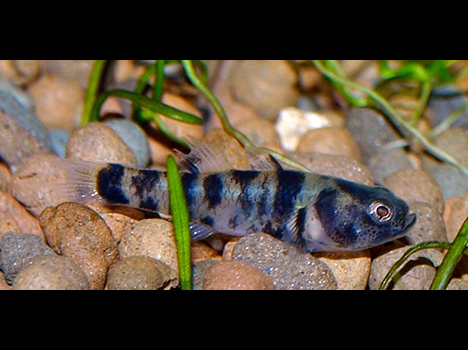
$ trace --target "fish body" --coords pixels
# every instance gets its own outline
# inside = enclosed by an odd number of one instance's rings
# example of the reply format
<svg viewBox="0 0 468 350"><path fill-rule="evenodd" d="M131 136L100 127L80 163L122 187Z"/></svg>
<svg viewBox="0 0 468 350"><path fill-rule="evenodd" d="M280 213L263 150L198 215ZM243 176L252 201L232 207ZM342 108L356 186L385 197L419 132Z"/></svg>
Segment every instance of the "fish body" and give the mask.
<svg viewBox="0 0 468 350"><path fill-rule="evenodd" d="M307 252L330 251L353 251L362 250L403 237L416 220L416 216L409 213L408 205L385 188L371 187L332 177L284 169L279 166L267 170L234 170L207 172L191 167L191 171L182 172L181 176L191 220L191 227L194 239L203 239L216 232L237 236L263 232L285 241L294 243ZM164 171L131 169L118 164L96 165L69 162L67 168L72 175L70 187L76 198L87 200L96 200L109 205L121 205L158 213L164 216L170 214L167 175Z"/></svg>

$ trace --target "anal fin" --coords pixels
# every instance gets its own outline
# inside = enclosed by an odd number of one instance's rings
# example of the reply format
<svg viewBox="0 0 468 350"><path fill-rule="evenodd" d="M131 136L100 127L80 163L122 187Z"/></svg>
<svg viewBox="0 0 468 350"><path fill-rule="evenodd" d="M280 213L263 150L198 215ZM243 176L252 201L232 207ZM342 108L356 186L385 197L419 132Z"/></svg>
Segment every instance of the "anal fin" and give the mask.
<svg viewBox="0 0 468 350"><path fill-rule="evenodd" d="M197 222L194 222L190 223L190 228L192 236L192 240L195 241L200 241L205 239L218 232L211 228L213 227Z"/></svg>

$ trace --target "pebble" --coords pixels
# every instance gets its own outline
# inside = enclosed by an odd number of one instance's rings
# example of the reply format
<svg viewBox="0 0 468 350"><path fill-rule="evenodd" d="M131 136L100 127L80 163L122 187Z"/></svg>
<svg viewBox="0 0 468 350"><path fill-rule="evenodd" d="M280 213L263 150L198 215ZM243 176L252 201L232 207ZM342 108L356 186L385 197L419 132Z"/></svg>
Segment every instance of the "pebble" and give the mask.
<svg viewBox="0 0 468 350"><path fill-rule="evenodd" d="M36 78L40 74L41 68L39 60L0 60L0 76L4 76L14 83L18 85L27 85Z"/></svg>
<svg viewBox="0 0 468 350"><path fill-rule="evenodd" d="M168 289L173 288L178 286L178 263L176 243L172 224L164 220L158 219L146 219L127 226L121 241L118 247L121 259L134 256L147 256L164 263L170 267L171 271L170 277L171 281L167 287Z"/></svg>
<svg viewBox="0 0 468 350"><path fill-rule="evenodd" d="M211 267L206 273L203 284L203 290L276 290L275 286L270 278L268 277L258 269L244 262L236 261L231 261L229 262L221 262Z"/></svg>
<svg viewBox="0 0 468 350"><path fill-rule="evenodd" d="M206 273L215 265L220 263L220 261L218 260L210 259L208 260L199 261L195 263L194 262L192 269L193 273L193 290L203 290L203 284L205 277Z"/></svg>
<svg viewBox="0 0 468 350"><path fill-rule="evenodd" d="M41 60L45 71L52 75L61 77L61 78L74 81L80 84L82 88L87 89L89 84L89 80L90 74L95 60Z"/></svg>
<svg viewBox="0 0 468 350"><path fill-rule="evenodd" d="M407 168L411 168L412 166L410 159L408 155L404 150L399 148L384 152L376 154L370 158L367 165L373 174L376 184L383 184L385 178L393 174L394 173Z"/></svg>
<svg viewBox="0 0 468 350"><path fill-rule="evenodd" d="M0 191L0 218L5 219L14 219L19 228L22 232L26 232L34 234L42 237L42 231L39 224L38 220L34 217L11 195L5 192Z"/></svg>
<svg viewBox="0 0 468 350"><path fill-rule="evenodd" d="M456 279L452 279L448 286L447 285L447 290L461 290L465 291L468 290L468 280Z"/></svg>
<svg viewBox="0 0 468 350"><path fill-rule="evenodd" d="M126 258L116 263L109 269L107 285L106 289L111 290L158 290L164 287L165 283L170 279L169 275L171 269L166 265L160 261L151 258L146 256L136 256Z"/></svg>
<svg viewBox="0 0 468 350"><path fill-rule="evenodd" d="M45 126L50 129L61 129L70 131L74 129L79 125L85 98L85 93L82 87L76 82L72 80L68 80L54 75L46 74L29 87L28 91L35 100L38 117Z"/></svg>
<svg viewBox="0 0 468 350"><path fill-rule="evenodd" d="M278 290L336 290L338 287L337 282L330 268L324 263L315 258L309 254L302 254L296 250L293 246L286 244L266 234L255 234L241 238L234 249L233 256L233 261L243 261L259 269L265 274L270 277Z"/></svg>
<svg viewBox="0 0 468 350"><path fill-rule="evenodd" d="M3 235L4 234L8 232L18 233L22 233L22 231L19 227L18 223L15 219L6 217L2 217L1 219L0 217L0 240Z"/></svg>
<svg viewBox="0 0 468 350"><path fill-rule="evenodd" d="M422 170L416 170L411 168L407 168L392 174L384 180L384 185L398 196L410 204L414 202L424 202L433 205L439 213L443 213L444 205L442 191L431 175Z"/></svg>
<svg viewBox="0 0 468 350"><path fill-rule="evenodd" d="M6 282L4 277L2 273L0 271L0 291L4 291L11 290L11 288Z"/></svg>
<svg viewBox="0 0 468 350"><path fill-rule="evenodd" d="M435 145L446 152L451 155L460 162L463 166L468 167L468 135L465 129L459 128L450 128L437 136L434 141Z"/></svg>
<svg viewBox="0 0 468 350"><path fill-rule="evenodd" d="M277 121L275 127L280 139L281 145L283 149L289 152L294 152L296 151L301 139L308 131L328 127L344 127L344 119L342 116L329 112L312 112L303 110L293 107L289 107L281 110Z"/></svg>
<svg viewBox="0 0 468 350"><path fill-rule="evenodd" d="M43 255L32 260L22 268L17 276L13 285L13 290L89 290L90 286L86 275L74 262L65 257L53 255Z"/></svg>
<svg viewBox="0 0 468 350"><path fill-rule="evenodd" d="M137 168L138 164L136 157L132 151L112 128L102 123L95 123L91 123L80 129L73 132L68 141L66 151L66 158L73 160L107 163L115 163Z"/></svg>
<svg viewBox="0 0 468 350"><path fill-rule="evenodd" d="M238 124L234 125L237 129L246 135L252 143L256 146L267 146L280 147L280 141L273 122L269 120L261 118L254 118Z"/></svg>
<svg viewBox="0 0 468 350"><path fill-rule="evenodd" d="M231 74L231 90L234 96L238 101L251 107L261 116L274 121L278 116L280 110L286 107L295 106L299 97L299 92L297 88L299 80L297 72L293 68L286 60L241 60L232 69Z"/></svg>
<svg viewBox="0 0 468 350"><path fill-rule="evenodd" d="M410 230L405 239L412 245L416 245L423 242L432 241L447 241L447 233L442 216L435 207L427 203L419 202L415 202L410 205L410 212L417 214L417 222Z"/></svg>
<svg viewBox="0 0 468 350"><path fill-rule="evenodd" d="M19 201L32 213L38 218L44 209L51 206L55 206L63 202L63 194L57 184L65 184L67 179L65 173L54 165L57 156L50 154L42 154L33 156L25 160L20 165L14 175L12 181L11 192L15 198ZM27 230L24 232L33 232Z"/></svg>
<svg viewBox="0 0 468 350"><path fill-rule="evenodd" d="M31 234L21 234L9 232L4 234L3 233L0 243L0 270L2 270L5 276L6 281L11 285L22 267L31 260L39 256L46 255L55 255L55 252L51 248L47 246L42 238Z"/></svg>
<svg viewBox="0 0 468 350"><path fill-rule="evenodd" d="M26 158L35 154L42 153L49 153L53 151L51 142L49 132L35 116L32 112L24 107L12 96L0 90L0 138L2 141L0 144L0 156L13 170Z"/></svg>
<svg viewBox="0 0 468 350"><path fill-rule="evenodd" d="M446 204L445 211L443 216L447 231L447 237L449 242L453 242L467 218L468 218L468 197L466 196L464 197L454 197L447 201Z"/></svg>
<svg viewBox="0 0 468 350"><path fill-rule="evenodd" d="M107 226L110 228L116 244L119 244L123 236L126 229L127 225L132 225L137 221L126 215L118 213L102 213L102 214L97 211L100 215L102 219L106 222Z"/></svg>
<svg viewBox="0 0 468 350"><path fill-rule="evenodd" d="M427 115L431 123L434 127L441 123L451 115L464 106L468 104L468 99L465 94L460 94L459 89L452 85L444 85L434 89L434 93L429 102L429 106ZM468 128L468 111L465 111L452 126L457 127ZM440 96L440 94L451 95L458 94L457 96L447 97Z"/></svg>
<svg viewBox="0 0 468 350"><path fill-rule="evenodd" d="M365 250L365 251L345 253L335 253L331 252L319 253L314 254L314 257L323 262L331 269L337 281L339 290L365 290L367 286L370 273L371 263L371 258L369 250Z"/></svg>
<svg viewBox="0 0 468 350"><path fill-rule="evenodd" d="M34 113L35 109L35 102L33 98L27 93L16 85L10 81L3 78L0 73L0 90L1 92L11 96L13 98L25 109ZM3 61L5 60L0 60L0 62Z"/></svg>
<svg viewBox="0 0 468 350"><path fill-rule="evenodd" d="M40 220L42 227L48 243L56 252L69 258L82 268L88 279L92 290L100 290L104 288L108 269L118 257L118 252L116 244L109 228L101 217L94 211L89 208L79 204L73 203L65 203L55 207L49 207L42 214Z"/></svg>
<svg viewBox="0 0 468 350"><path fill-rule="evenodd" d="M221 255L214 249L204 242L200 241L195 241L197 242L192 242L191 249L191 253L192 263L194 264L200 261L209 260L221 260L223 259Z"/></svg>
<svg viewBox="0 0 468 350"><path fill-rule="evenodd" d="M147 167L151 159L151 151L148 138L143 130L139 125L132 121L123 119L112 119L110 120L106 120L105 124L111 127L130 148L136 157L138 163L138 167L143 168Z"/></svg>
<svg viewBox="0 0 468 350"><path fill-rule="evenodd" d="M433 250L426 251L421 251L413 255L397 272L397 279L396 283L390 283L389 288L395 290L429 290L436 273L436 268L442 263L443 255L439 251ZM372 263L369 284L370 290L375 290L379 289L381 283L394 264L401 258L410 247L403 247L389 252L374 259Z"/></svg>
<svg viewBox="0 0 468 350"><path fill-rule="evenodd" d="M366 166L352 158L346 156L332 155L327 155L316 153L311 153L307 154L297 154L291 155L291 158L295 159L308 168L314 173L341 178L351 181L364 184L370 186L374 186L374 179L372 173Z"/></svg>
<svg viewBox="0 0 468 350"><path fill-rule="evenodd" d="M358 145L351 135L349 131L343 128L333 127L326 127L309 131L302 137L296 151L300 153L317 153L335 155L347 156L354 159L359 162L361 161L360 150Z"/></svg>
<svg viewBox="0 0 468 350"><path fill-rule="evenodd" d="M71 132L65 130L57 129L52 129L54 130L50 130L50 134L52 145L54 151L59 157L64 158L65 158L66 154L66 145L70 137L71 133Z"/></svg>
<svg viewBox="0 0 468 350"><path fill-rule="evenodd" d="M12 177L10 172L8 168L5 164L0 163L0 191L9 192L9 191L11 184Z"/></svg>
<svg viewBox="0 0 468 350"><path fill-rule="evenodd" d="M460 171L456 168L452 166L447 164L442 164L444 165L439 165L430 170L430 173L438 184L442 191L445 202L446 201L454 197L463 196L468 196L468 181L466 176Z"/></svg>
<svg viewBox="0 0 468 350"><path fill-rule="evenodd" d="M386 119L383 115L375 110L367 108L353 108L347 113L346 126L358 144L361 150L362 161L367 164L372 157L381 152L381 147L400 138L400 136L390 123Z"/></svg>

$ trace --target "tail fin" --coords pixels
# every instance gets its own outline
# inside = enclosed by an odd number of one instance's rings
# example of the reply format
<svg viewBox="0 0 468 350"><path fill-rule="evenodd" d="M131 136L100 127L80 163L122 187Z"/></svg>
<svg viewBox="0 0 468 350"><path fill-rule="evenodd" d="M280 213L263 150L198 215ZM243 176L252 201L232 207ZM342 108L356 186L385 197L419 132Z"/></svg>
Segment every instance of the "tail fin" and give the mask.
<svg viewBox="0 0 468 350"><path fill-rule="evenodd" d="M95 203L107 204L107 201L103 199L98 190L98 176L101 171L109 166L109 164L103 164L80 161L74 161L57 158L52 162L51 166L59 172L61 181L57 183L54 191L57 195L56 198L63 202L74 202L86 204Z"/></svg>

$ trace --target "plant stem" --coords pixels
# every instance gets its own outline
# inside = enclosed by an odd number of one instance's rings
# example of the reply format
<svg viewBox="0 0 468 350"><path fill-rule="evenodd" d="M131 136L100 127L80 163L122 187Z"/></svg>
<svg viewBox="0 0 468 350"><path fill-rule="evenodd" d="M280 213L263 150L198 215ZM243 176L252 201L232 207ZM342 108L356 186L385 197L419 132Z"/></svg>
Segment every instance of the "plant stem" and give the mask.
<svg viewBox="0 0 468 350"><path fill-rule="evenodd" d="M187 208L186 200L183 188L182 182L176 162L173 156L169 156L167 162L167 175L168 181L171 213L173 218L174 230L176 238L179 266L179 272L182 290L191 290L192 288L191 250L191 243L190 220Z"/></svg>
<svg viewBox="0 0 468 350"><path fill-rule="evenodd" d="M100 85L101 85L103 73L107 62L107 60L95 60L90 77L89 85L82 114L81 127L85 126L92 121L98 121L99 117L95 120L93 120L92 113L93 108L96 101Z"/></svg>
<svg viewBox="0 0 468 350"><path fill-rule="evenodd" d="M447 287L453 275L453 273L457 265L460 261L466 249L468 242L468 218L463 225L460 231L450 248L437 272L436 276L431 286L431 290L445 290Z"/></svg>

